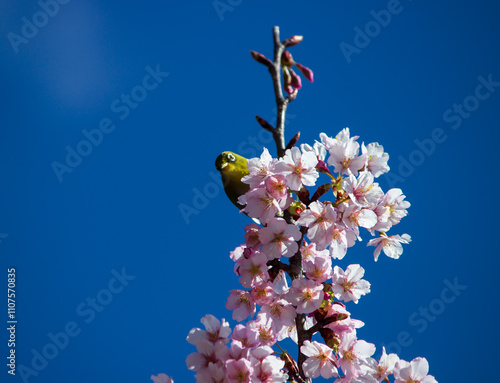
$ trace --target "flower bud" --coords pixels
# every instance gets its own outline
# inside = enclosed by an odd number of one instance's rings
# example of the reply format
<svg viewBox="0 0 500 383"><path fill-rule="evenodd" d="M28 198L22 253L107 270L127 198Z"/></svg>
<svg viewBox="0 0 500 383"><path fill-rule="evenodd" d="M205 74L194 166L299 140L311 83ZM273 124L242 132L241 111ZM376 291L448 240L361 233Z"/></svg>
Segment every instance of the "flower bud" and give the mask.
<svg viewBox="0 0 500 383"><path fill-rule="evenodd" d="M302 41L303 40L303 36L299 35L295 35L283 41L283 45L286 47L291 47L296 45Z"/></svg>
<svg viewBox="0 0 500 383"><path fill-rule="evenodd" d="M292 202L288 209L288 210L293 217L294 219L298 219L300 215L307 207L302 202L298 201L293 201L295 202Z"/></svg>
<svg viewBox="0 0 500 383"><path fill-rule="evenodd" d="M257 115L255 117L258 123L265 129L271 132L276 129L273 126L261 117Z"/></svg>
<svg viewBox="0 0 500 383"><path fill-rule="evenodd" d="M267 65L272 65L272 62L263 55L259 53L254 51L250 51L251 54L253 59L262 64Z"/></svg>
<svg viewBox="0 0 500 383"><path fill-rule="evenodd" d="M286 67L290 67L294 65L295 63L293 60L293 58L290 52L285 50L282 55L281 58L281 60L282 66Z"/></svg>
<svg viewBox="0 0 500 383"><path fill-rule="evenodd" d="M286 149L290 149L294 146L295 146L298 141L300 137L300 132L298 132L289 142L286 147Z"/></svg>
<svg viewBox="0 0 500 383"><path fill-rule="evenodd" d="M310 81L311 82L313 82L313 74L312 70L298 63L295 63L295 64L302 73L306 79Z"/></svg>
<svg viewBox="0 0 500 383"><path fill-rule="evenodd" d="M313 202L317 200L322 196L330 189L332 185L331 183L327 183L320 186L318 188L311 198L311 202Z"/></svg>
<svg viewBox="0 0 500 383"><path fill-rule="evenodd" d="M324 340L326 345L331 348L337 353L338 353L338 348L340 344L340 339L338 335L332 330L327 328L321 328L319 332Z"/></svg>
<svg viewBox="0 0 500 383"><path fill-rule="evenodd" d="M301 78L294 72L292 68L290 68L291 79L291 83L292 87L298 90L299 89L302 87L301 80Z"/></svg>

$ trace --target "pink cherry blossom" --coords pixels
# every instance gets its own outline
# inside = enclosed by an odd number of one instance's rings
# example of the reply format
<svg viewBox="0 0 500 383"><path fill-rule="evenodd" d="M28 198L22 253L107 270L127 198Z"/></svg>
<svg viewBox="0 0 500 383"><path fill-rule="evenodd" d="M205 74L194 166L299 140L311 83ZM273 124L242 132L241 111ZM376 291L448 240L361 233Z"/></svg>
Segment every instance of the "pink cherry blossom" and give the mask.
<svg viewBox="0 0 500 383"><path fill-rule="evenodd" d="M195 376L197 383L227 383L226 373L226 369L224 365L214 363L210 362L207 369L202 370L197 372Z"/></svg>
<svg viewBox="0 0 500 383"><path fill-rule="evenodd" d="M249 184L252 189L257 187L266 180L266 178L274 174L274 167L278 160L271 157L267 148L264 148L260 158L255 158L249 159L247 163L247 167L249 171L249 175L243 177L242 182Z"/></svg>
<svg viewBox="0 0 500 383"><path fill-rule="evenodd" d="M269 347L265 346L251 350L251 360L254 367L254 372L252 378L252 383L270 383L287 382L288 376L283 370L285 363L283 360L273 355L273 349Z"/></svg>
<svg viewBox="0 0 500 383"><path fill-rule="evenodd" d="M326 254L318 254L313 258L303 261L303 266L306 276L311 280L315 281L316 283L320 283L324 282L332 276L332 261L327 251L326 250Z"/></svg>
<svg viewBox="0 0 500 383"><path fill-rule="evenodd" d="M255 249L258 249L261 245L260 241L258 237L258 231L261 227L255 223L250 223L244 227L245 233L244 237L245 239L245 243L247 247Z"/></svg>
<svg viewBox="0 0 500 383"><path fill-rule="evenodd" d="M375 176L373 177L378 177L383 174L389 172L390 168L387 164L389 159L389 155L384 152L383 146L376 143L371 143L366 146L365 147L364 142L361 147L362 152L366 157L366 168Z"/></svg>
<svg viewBox="0 0 500 383"><path fill-rule="evenodd" d="M360 170L364 167L366 160L366 154L359 155L359 143L355 140L359 137L357 136L350 138L349 135L349 129L346 128L338 134L335 139L330 138L325 135L321 137L323 143L328 150L330 156L328 160L328 165L334 166L334 171L343 174L347 174L350 172L356 176Z"/></svg>
<svg viewBox="0 0 500 383"><path fill-rule="evenodd" d="M278 175L273 175L268 177L265 181L265 185L266 189L271 196L278 200L286 197L288 192L288 186L286 182L285 176L280 174L276 174Z"/></svg>
<svg viewBox="0 0 500 383"><path fill-rule="evenodd" d="M331 204L327 204L317 201L310 204L308 209L302 212L296 223L299 226L304 226L308 227L307 235L310 240L316 243L319 250L323 250L329 245L326 235L328 230L337 219L337 213L335 208Z"/></svg>
<svg viewBox="0 0 500 383"><path fill-rule="evenodd" d="M353 331L348 333L344 333L341 339L339 350L339 356L338 363L347 378L355 378L364 375L365 360L375 352L375 346L363 340L357 340L356 335Z"/></svg>
<svg viewBox="0 0 500 383"><path fill-rule="evenodd" d="M356 238L356 234L350 229L345 227L343 224L336 223L328 229L326 236L327 240L326 241L329 245L329 249L331 257L335 259L343 259L347 251L347 247L351 247L355 244Z"/></svg>
<svg viewBox="0 0 500 383"><path fill-rule="evenodd" d="M242 359L238 360L231 359L226 362L226 364L228 383L251 383L251 376L253 372L253 369L250 361L246 359Z"/></svg>
<svg viewBox="0 0 500 383"><path fill-rule="evenodd" d="M377 204L380 199L383 195L383 191L378 185L378 183L373 183L374 178L373 174L368 171L361 171L358 178L351 174L342 181L342 187L348 195L353 203L361 207L370 207Z"/></svg>
<svg viewBox="0 0 500 383"><path fill-rule="evenodd" d="M286 299L292 304L297 307L296 312L299 313L309 313L314 311L320 307L324 296L323 289L323 285L310 280L300 279L293 279L292 286L286 295Z"/></svg>
<svg viewBox="0 0 500 383"><path fill-rule="evenodd" d="M325 326L326 327L334 331L337 335L341 336L345 333L355 333L357 329L362 327L365 325L362 321L351 318L350 313L345 309L344 304L339 303L331 304L325 317L329 317L340 314L349 315L346 319L333 322Z"/></svg>
<svg viewBox="0 0 500 383"><path fill-rule="evenodd" d="M259 314L260 316L261 314L266 318L271 318L273 327L275 331L279 332L284 326L295 326L296 309L286 299L278 298L270 304L262 307Z"/></svg>
<svg viewBox="0 0 500 383"><path fill-rule="evenodd" d="M252 298L253 298L256 304L261 305L267 305L271 303L274 299L276 295L274 291L273 285L270 281L261 283L254 286L251 291Z"/></svg>
<svg viewBox="0 0 500 383"><path fill-rule="evenodd" d="M316 243L312 242L308 245L303 245L300 250L302 255L303 261L304 262L309 261L314 262L314 258L318 256L322 257L326 257L329 256L329 251L325 249L326 250L317 250L316 245Z"/></svg>
<svg viewBox="0 0 500 383"><path fill-rule="evenodd" d="M305 375L310 378L316 378L321 375L323 378L328 379L339 374L336 367L336 359L331 348L323 344L313 341L305 340L300 349L301 353L308 357L302 366Z"/></svg>
<svg viewBox="0 0 500 383"><path fill-rule="evenodd" d="M270 195L265 188L258 188L256 189L252 189L244 195L239 197L238 202L243 205L247 204L242 211L246 212L250 217L259 219L264 224L265 224L279 213L281 213L283 208L286 206L286 201L283 205L283 201L279 201Z"/></svg>
<svg viewBox="0 0 500 383"><path fill-rule="evenodd" d="M365 208L361 208L355 204L345 207L346 205L342 204L342 208L343 212L342 217L342 221L346 227L351 229L355 234L358 238L358 240L362 240L359 236L359 227L370 228L374 226L377 222L377 216L374 211Z"/></svg>
<svg viewBox="0 0 500 383"><path fill-rule="evenodd" d="M308 152L314 152L317 157L319 161L324 161L327 153L325 146L321 143L317 141L316 141L312 147L309 144L305 143L300 145L300 148L303 153Z"/></svg>
<svg viewBox="0 0 500 383"><path fill-rule="evenodd" d="M409 202L404 200L405 196L402 193L401 189L393 188L388 191L381 199L378 204L373 210L376 213L378 222L369 230L373 235L375 231L384 232L388 231L393 226L400 222L400 220L408 214L407 210L410 206Z"/></svg>
<svg viewBox="0 0 500 383"><path fill-rule="evenodd" d="M437 383L436 379L432 375L428 375L429 367L428 361L425 358L420 357L413 359L410 363L402 360L398 361L394 370L394 375L396 379L394 383Z"/></svg>
<svg viewBox="0 0 500 383"><path fill-rule="evenodd" d="M225 359L228 354L228 350L225 343L226 342L218 341L214 344L208 341L199 341L196 345L197 352L189 354L186 359L186 364L189 370L197 371L201 371L207 369L210 363L218 364L222 364L221 359Z"/></svg>
<svg viewBox="0 0 500 383"><path fill-rule="evenodd" d="M396 354L392 353L388 355L386 353L385 347L382 348L382 354L378 363L375 362L375 373L373 374L379 383L389 375L393 374L393 372L397 362L399 361L399 357Z"/></svg>
<svg viewBox="0 0 500 383"><path fill-rule="evenodd" d="M358 303L360 297L370 292L370 284L368 281L361 279L364 274L364 269L358 264L354 264L348 266L345 272L338 266L334 266L332 281L332 290L334 293L336 298L347 302L352 300L354 303Z"/></svg>
<svg viewBox="0 0 500 383"><path fill-rule="evenodd" d="M302 235L297 225L289 224L282 218L274 218L269 221L267 227L261 228L259 231L259 239L264 244L263 251L270 260L283 256L290 257L296 253L298 249L297 241L301 239Z"/></svg>
<svg viewBox="0 0 500 383"><path fill-rule="evenodd" d="M247 325L248 328L256 331L258 335L258 339L261 346L271 346L275 344L277 339L277 333L274 328L273 324L273 320L271 317L267 316L261 312L257 315L257 319L253 321L248 322Z"/></svg>
<svg viewBox="0 0 500 383"><path fill-rule="evenodd" d="M228 337L229 337L231 333L231 329L225 319L222 319L222 324L214 315L208 314L200 320L204 326L206 330L202 330L199 328L193 328L189 333L187 337L187 341L192 344L195 345L202 340L208 341L214 344L218 341L221 340L225 342L229 341Z"/></svg>
<svg viewBox="0 0 500 383"><path fill-rule="evenodd" d="M238 360L243 358L245 359L249 359L250 352L250 348L246 347L242 342L236 339L233 339L230 346L229 353L229 357L225 359L227 360L232 359Z"/></svg>
<svg viewBox="0 0 500 383"><path fill-rule="evenodd" d="M314 185L319 175L315 168L318 162L316 155L312 152L306 152L302 154L297 146L290 149L287 149L283 158L276 164L275 169L276 172L285 176L288 185L292 190L299 191L302 185L310 186Z"/></svg>
<svg viewBox="0 0 500 383"><path fill-rule="evenodd" d="M248 328L243 325L239 324L235 326L235 327L231 336L232 339L240 342L244 348L253 348L258 346L259 342L258 338L259 336L258 332L254 329Z"/></svg>
<svg viewBox="0 0 500 383"><path fill-rule="evenodd" d="M226 308L233 311L233 319L237 321L241 321L245 319L250 316L254 315L256 311L256 307L250 292L245 291L241 290L231 290L230 295L227 300L226 304Z"/></svg>
<svg viewBox="0 0 500 383"><path fill-rule="evenodd" d="M239 280L243 287L250 288L267 281L269 278L267 262L268 260L267 255L263 253L258 251L254 251L248 258L242 260L240 263L239 273L241 276Z"/></svg>
<svg viewBox="0 0 500 383"><path fill-rule="evenodd" d="M367 244L367 246L376 246L374 253L375 262L377 261L380 254L381 250L390 258L398 259L403 251L402 244L407 244L411 242L411 238L408 234L387 236L385 234L381 234L380 238L371 239Z"/></svg>

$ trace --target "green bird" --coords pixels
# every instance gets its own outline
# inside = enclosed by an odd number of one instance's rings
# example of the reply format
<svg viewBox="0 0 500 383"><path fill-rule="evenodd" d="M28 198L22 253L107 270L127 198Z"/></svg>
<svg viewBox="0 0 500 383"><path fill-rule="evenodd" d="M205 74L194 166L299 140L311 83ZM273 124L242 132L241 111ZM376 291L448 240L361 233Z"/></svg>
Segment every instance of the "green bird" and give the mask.
<svg viewBox="0 0 500 383"><path fill-rule="evenodd" d="M218 156L215 162L216 169L220 172L225 192L228 197L235 206L240 210L244 208L244 206L238 203L238 198L249 190L249 185L242 182L241 178L249 174L247 166L248 159L229 151L225 151Z"/></svg>

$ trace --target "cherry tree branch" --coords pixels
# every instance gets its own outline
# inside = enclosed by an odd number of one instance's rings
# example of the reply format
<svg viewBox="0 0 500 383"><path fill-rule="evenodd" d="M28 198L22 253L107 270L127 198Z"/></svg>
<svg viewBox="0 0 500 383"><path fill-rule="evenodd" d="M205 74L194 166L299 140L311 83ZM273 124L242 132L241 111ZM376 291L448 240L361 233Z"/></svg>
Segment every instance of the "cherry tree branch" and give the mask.
<svg viewBox="0 0 500 383"><path fill-rule="evenodd" d="M300 133L296 134L286 146L285 143L285 120L286 112L289 102L294 100L297 94L297 91L284 98L281 80L281 74L282 66L281 59L285 49L289 46L293 46L301 40L294 36L282 42L280 40L280 31L278 26L273 27L274 54L272 61L261 54L251 50L252 57L258 62L266 66L268 69L272 79L277 109L276 127L274 127L265 120L259 116L256 117L257 122L266 130L273 134L273 138L276 144L277 154L279 158L283 157L286 149L294 146L300 137ZM305 340L311 340L312 334L304 329L306 314L297 314L296 319L296 325L298 337L298 366L301 383L309 383L313 380L305 377L302 367L303 362L306 360L306 356L300 352L300 348L303 344ZM289 265L275 262L270 264L274 267L283 270L289 274L292 279L303 278L302 255L299 249L296 254L289 259ZM288 223L294 223L294 219L288 211L285 211L284 217ZM300 249L307 228L301 228L302 238L297 242Z"/></svg>
<svg viewBox="0 0 500 383"><path fill-rule="evenodd" d="M276 126L274 127L260 117L256 116L257 120L262 127L273 134L273 137L276 144L277 152L279 158L283 156L286 150L285 141L285 118L286 112L289 102L295 98L296 94L285 97L283 95L281 80L281 58L286 47L294 45L293 40L289 39L282 43L280 40L280 31L278 26L273 27L274 53L273 62L261 54L251 51L252 56L255 60L264 65L267 66L272 79L276 103L277 111Z"/></svg>

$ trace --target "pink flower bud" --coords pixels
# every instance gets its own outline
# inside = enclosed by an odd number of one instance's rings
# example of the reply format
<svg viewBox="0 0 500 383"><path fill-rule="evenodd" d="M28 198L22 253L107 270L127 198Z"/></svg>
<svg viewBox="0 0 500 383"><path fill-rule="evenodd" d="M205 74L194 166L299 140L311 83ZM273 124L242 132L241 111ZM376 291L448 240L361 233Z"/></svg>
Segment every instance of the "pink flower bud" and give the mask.
<svg viewBox="0 0 500 383"><path fill-rule="evenodd" d="M259 53L254 51L250 51L251 54L253 59L262 64L267 65L267 66L272 65L271 61L268 59L263 55Z"/></svg>
<svg viewBox="0 0 500 383"><path fill-rule="evenodd" d="M282 66L286 67L290 67L294 65L295 63L291 54L289 51L284 51L282 55L281 60Z"/></svg>
<svg viewBox="0 0 500 383"><path fill-rule="evenodd" d="M320 172L330 174L330 172L326 163L322 160L318 159L318 164L317 162L316 169Z"/></svg>
<svg viewBox="0 0 500 383"><path fill-rule="evenodd" d="M301 80L301 78L290 68L291 79L291 83L292 87L298 90L299 89L302 87Z"/></svg>
<svg viewBox="0 0 500 383"><path fill-rule="evenodd" d="M295 64L299 69L301 71L305 78L311 82L313 82L313 71L308 68L298 63L295 63Z"/></svg>
<svg viewBox="0 0 500 383"><path fill-rule="evenodd" d="M283 45L286 47L291 47L296 45L302 41L303 40L303 36L299 35L295 35L283 41Z"/></svg>

